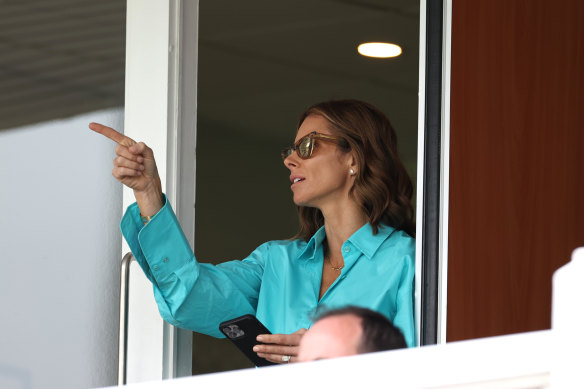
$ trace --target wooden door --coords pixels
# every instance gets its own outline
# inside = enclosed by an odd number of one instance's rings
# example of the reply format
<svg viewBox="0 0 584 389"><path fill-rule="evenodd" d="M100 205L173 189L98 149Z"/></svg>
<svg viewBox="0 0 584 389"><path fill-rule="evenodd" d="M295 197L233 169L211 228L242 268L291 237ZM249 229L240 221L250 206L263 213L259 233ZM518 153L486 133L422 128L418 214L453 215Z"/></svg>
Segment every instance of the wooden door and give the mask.
<svg viewBox="0 0 584 389"><path fill-rule="evenodd" d="M584 25L584 2L577 0L482 0L472 1L454 0L452 11L451 143L447 335L449 341L551 328L551 278L554 271L570 259L571 250L584 244Z"/></svg>

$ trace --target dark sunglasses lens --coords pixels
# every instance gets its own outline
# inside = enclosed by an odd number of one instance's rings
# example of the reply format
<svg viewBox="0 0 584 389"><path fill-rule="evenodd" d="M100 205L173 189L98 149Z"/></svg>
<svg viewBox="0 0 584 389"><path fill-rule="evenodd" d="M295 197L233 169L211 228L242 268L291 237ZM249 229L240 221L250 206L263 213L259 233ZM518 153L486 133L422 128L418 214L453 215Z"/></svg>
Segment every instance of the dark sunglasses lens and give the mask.
<svg viewBox="0 0 584 389"><path fill-rule="evenodd" d="M294 149L292 146L290 146L281 151L281 155L282 159L285 159L291 155Z"/></svg>
<svg viewBox="0 0 584 389"><path fill-rule="evenodd" d="M312 153L313 143L313 139L310 137L305 137L300 143L298 146L298 152L300 157L304 159L309 159Z"/></svg>

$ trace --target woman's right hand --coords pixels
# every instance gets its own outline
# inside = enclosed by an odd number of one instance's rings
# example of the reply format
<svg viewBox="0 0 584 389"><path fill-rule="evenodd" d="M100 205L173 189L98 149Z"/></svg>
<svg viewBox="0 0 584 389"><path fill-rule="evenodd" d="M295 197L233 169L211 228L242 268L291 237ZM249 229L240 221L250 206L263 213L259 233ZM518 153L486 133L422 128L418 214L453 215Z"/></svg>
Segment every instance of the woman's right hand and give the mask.
<svg viewBox="0 0 584 389"><path fill-rule="evenodd" d="M96 123L90 123L89 128L94 131L103 135L116 142L117 144L115 151L117 155L113 162L115 166L111 173L116 179L133 190L140 209L141 214L145 216L152 216L158 212L163 206L163 200L161 184L152 150L142 142L137 142L109 127Z"/></svg>
<svg viewBox="0 0 584 389"><path fill-rule="evenodd" d="M269 361L276 363L291 363L298 361L299 344L303 336L308 330L303 328L291 334L261 334L256 339L260 344L254 346L253 349L259 357L264 358Z"/></svg>

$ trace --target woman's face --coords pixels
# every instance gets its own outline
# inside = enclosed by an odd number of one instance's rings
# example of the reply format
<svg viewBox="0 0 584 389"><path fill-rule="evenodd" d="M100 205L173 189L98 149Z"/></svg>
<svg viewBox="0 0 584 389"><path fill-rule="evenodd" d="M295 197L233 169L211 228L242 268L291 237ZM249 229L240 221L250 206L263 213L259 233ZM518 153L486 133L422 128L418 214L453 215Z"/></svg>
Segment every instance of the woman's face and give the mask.
<svg viewBox="0 0 584 389"><path fill-rule="evenodd" d="M353 165L353 158L350 152L342 152L336 143L315 139L316 143L312 155L309 159L301 159L296 152L291 153L283 162L290 171L291 188L293 192L293 200L296 205L315 207L321 209L327 205L336 202L341 203L347 200L349 192L353 184L353 178L350 172L351 168L356 169ZM304 121L298 130L295 142L313 132L326 135L335 136L329 129L328 121L320 115L310 115Z"/></svg>

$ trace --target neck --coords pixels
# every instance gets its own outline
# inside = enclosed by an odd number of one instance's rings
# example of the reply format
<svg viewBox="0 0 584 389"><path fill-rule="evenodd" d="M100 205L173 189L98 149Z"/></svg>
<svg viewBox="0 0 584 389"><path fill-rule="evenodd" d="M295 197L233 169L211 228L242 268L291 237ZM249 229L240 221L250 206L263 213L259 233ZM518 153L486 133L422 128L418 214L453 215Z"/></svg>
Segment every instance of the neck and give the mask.
<svg viewBox="0 0 584 389"><path fill-rule="evenodd" d="M321 210L324 217L324 223L327 239L327 243L329 250L333 253L337 252L340 253L341 247L344 242L367 222L367 218L358 205L353 200L351 202Z"/></svg>

